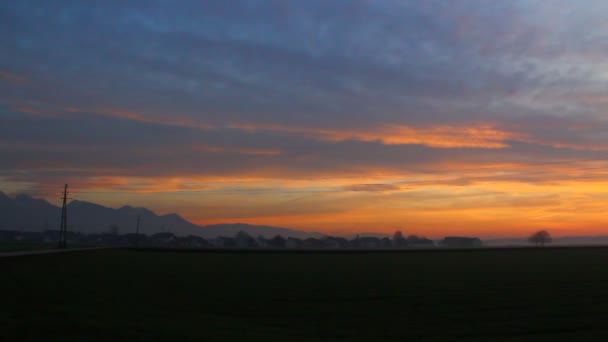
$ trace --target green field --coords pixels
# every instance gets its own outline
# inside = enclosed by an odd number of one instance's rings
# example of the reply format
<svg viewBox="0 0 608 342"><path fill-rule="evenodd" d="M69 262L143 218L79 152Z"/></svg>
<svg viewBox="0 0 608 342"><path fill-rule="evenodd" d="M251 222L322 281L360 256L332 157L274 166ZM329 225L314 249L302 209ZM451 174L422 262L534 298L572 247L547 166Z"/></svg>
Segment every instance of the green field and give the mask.
<svg viewBox="0 0 608 342"><path fill-rule="evenodd" d="M544 249L457 251L368 254L230 254L104 250L0 259L2 301L0 305L0 340L201 340L397 340L401 339L420 340L536 341L608 339L608 249Z"/></svg>

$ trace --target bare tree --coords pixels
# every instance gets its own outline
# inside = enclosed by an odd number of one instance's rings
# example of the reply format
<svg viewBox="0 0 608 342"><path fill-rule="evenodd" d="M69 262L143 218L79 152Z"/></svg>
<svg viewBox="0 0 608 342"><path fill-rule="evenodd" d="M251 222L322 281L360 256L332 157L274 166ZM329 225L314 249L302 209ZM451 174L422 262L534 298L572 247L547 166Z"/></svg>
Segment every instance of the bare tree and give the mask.
<svg viewBox="0 0 608 342"><path fill-rule="evenodd" d="M274 248L283 248L285 247L286 239L281 236L282 235L277 235L269 241L270 246Z"/></svg>
<svg viewBox="0 0 608 342"><path fill-rule="evenodd" d="M543 230L541 230L531 235L529 239L529 242L535 244L535 246L539 246L544 247L545 244L553 242L552 241L552 239L550 235L547 231Z"/></svg>
<svg viewBox="0 0 608 342"><path fill-rule="evenodd" d="M400 248L405 247L406 241L401 231L396 231L393 236L393 247Z"/></svg>

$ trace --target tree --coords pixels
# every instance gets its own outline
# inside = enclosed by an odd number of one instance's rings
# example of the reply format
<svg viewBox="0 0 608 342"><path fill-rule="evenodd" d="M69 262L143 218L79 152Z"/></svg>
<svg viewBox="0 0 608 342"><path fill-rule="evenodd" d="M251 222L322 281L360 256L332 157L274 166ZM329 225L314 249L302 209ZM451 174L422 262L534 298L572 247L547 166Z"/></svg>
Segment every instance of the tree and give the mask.
<svg viewBox="0 0 608 342"><path fill-rule="evenodd" d="M269 245L274 248L283 248L285 247L286 239L279 235L277 235L269 241Z"/></svg>
<svg viewBox="0 0 608 342"><path fill-rule="evenodd" d="M552 239L550 235L547 231L543 230L541 230L531 235L529 239L529 242L535 244L535 246L539 246L543 247L545 244L553 242L552 241Z"/></svg>
<svg viewBox="0 0 608 342"><path fill-rule="evenodd" d="M386 237L385 237L381 239L381 247L384 248L390 248L391 246L391 242L390 238Z"/></svg>
<svg viewBox="0 0 608 342"><path fill-rule="evenodd" d="M239 231L235 236L234 238L236 243L238 247L253 247L257 244L256 243L255 239L245 232L243 231Z"/></svg>
<svg viewBox="0 0 608 342"><path fill-rule="evenodd" d="M406 241L401 231L396 231L393 236L393 246L397 248L401 248L405 246L406 242Z"/></svg>

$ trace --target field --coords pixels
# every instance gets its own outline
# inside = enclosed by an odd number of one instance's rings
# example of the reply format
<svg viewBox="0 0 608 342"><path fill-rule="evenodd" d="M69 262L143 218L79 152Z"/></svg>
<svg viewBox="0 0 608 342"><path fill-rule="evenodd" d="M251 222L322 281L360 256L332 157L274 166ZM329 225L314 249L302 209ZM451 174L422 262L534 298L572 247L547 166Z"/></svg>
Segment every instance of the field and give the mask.
<svg viewBox="0 0 608 342"><path fill-rule="evenodd" d="M4 252L25 251L44 250L57 249L57 242L34 242L12 241L0 241L0 253ZM94 247L94 244L78 243L70 243L67 248L75 248Z"/></svg>
<svg viewBox="0 0 608 342"><path fill-rule="evenodd" d="M538 341L607 339L608 332L608 248L547 249L541 249L332 254L328 253L205 253L104 250L0 259L2 302L0 306L0 340L239 340L419 340Z"/></svg>
<svg viewBox="0 0 608 342"><path fill-rule="evenodd" d="M0 253L3 252L21 251L30 250L37 250L52 249L57 248L57 242L16 242L0 241Z"/></svg>

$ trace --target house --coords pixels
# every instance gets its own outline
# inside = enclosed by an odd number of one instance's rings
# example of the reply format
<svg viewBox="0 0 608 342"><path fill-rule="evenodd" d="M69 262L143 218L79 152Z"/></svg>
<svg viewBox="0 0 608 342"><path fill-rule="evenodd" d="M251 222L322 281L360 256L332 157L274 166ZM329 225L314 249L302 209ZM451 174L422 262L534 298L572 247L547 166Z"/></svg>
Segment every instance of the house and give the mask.
<svg viewBox="0 0 608 342"><path fill-rule="evenodd" d="M382 246L382 240L376 237L357 237L357 238L353 240L353 246L357 248L372 249L377 248L381 248Z"/></svg>
<svg viewBox="0 0 608 342"><path fill-rule="evenodd" d="M114 234L106 233L100 233L102 234L94 235L94 242L99 244L106 245L115 245L119 244L120 240L120 236Z"/></svg>
<svg viewBox="0 0 608 342"><path fill-rule="evenodd" d="M479 247L483 244L480 239L475 237L445 237L440 243L441 247L454 248L474 248Z"/></svg>
<svg viewBox="0 0 608 342"><path fill-rule="evenodd" d="M309 249L318 249L323 248L323 241L319 239L315 238L308 238L303 241L303 247Z"/></svg>
<svg viewBox="0 0 608 342"><path fill-rule="evenodd" d="M435 244L433 240L423 238L421 239L416 241L409 244L408 247L411 248L434 248L435 246Z"/></svg>
<svg viewBox="0 0 608 342"><path fill-rule="evenodd" d="M261 235L256 238L256 245L261 248L267 248L270 246L269 241L263 236Z"/></svg>
<svg viewBox="0 0 608 342"><path fill-rule="evenodd" d="M162 232L151 235L149 239L152 243L157 244L163 244L161 245L169 244L175 241L178 238L173 233L167 232Z"/></svg>
<svg viewBox="0 0 608 342"><path fill-rule="evenodd" d="M19 231L13 230L0 230L0 241L11 241L16 240L19 235Z"/></svg>
<svg viewBox="0 0 608 342"><path fill-rule="evenodd" d="M235 235L234 239L236 247L241 248L245 248L256 247L257 245L256 240L248 234L246 232L240 231Z"/></svg>
<svg viewBox="0 0 608 342"><path fill-rule="evenodd" d="M286 239L279 235L276 236L269 240L269 246L272 248L284 248L286 244Z"/></svg>
<svg viewBox="0 0 608 342"><path fill-rule="evenodd" d="M288 248L300 248L303 246L303 242L301 239L290 237L289 236L285 242L285 247Z"/></svg>
<svg viewBox="0 0 608 342"><path fill-rule="evenodd" d="M178 247L185 248L200 248L207 247L208 244L206 240L201 237L192 235L187 236L179 238L175 241L175 243Z"/></svg>
<svg viewBox="0 0 608 342"><path fill-rule="evenodd" d="M322 240L324 247L329 248L344 248L348 247L349 243L347 239L346 238L338 237L327 236L322 239Z"/></svg>
<svg viewBox="0 0 608 342"><path fill-rule="evenodd" d="M131 245L136 245L140 243L144 240L145 236L146 235L133 233L129 233L121 236L121 238L126 244Z"/></svg>
<svg viewBox="0 0 608 342"><path fill-rule="evenodd" d="M407 244L409 248L430 248L435 247L435 244L433 240L428 239L424 237L419 237L415 235L412 235L407 238Z"/></svg>
<svg viewBox="0 0 608 342"><path fill-rule="evenodd" d="M23 240L21 241L38 242L42 242L46 241L53 242L58 241L58 231L46 231L42 232L23 232L19 235L18 239ZM53 232L57 232L54 235Z"/></svg>
<svg viewBox="0 0 608 342"><path fill-rule="evenodd" d="M209 245L212 247L218 248L222 248L235 247L236 245L234 238L226 237L217 237L217 238L210 240L209 241Z"/></svg>

